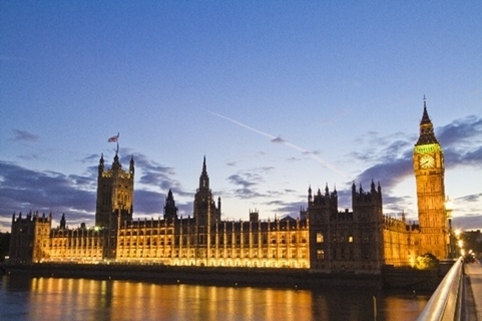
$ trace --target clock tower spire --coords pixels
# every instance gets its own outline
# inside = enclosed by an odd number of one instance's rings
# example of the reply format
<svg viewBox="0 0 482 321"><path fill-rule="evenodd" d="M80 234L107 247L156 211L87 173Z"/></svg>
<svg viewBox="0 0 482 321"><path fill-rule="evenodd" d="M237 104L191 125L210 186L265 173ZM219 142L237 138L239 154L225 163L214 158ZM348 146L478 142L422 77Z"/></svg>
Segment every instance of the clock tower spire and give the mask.
<svg viewBox="0 0 482 321"><path fill-rule="evenodd" d="M447 242L447 223L445 207L444 174L444 158L442 148L435 136L432 123L428 114L425 98L424 96L424 108L421 122L420 123L420 132L418 140L414 147L413 158L413 166L416 180L418 213L421 236L421 251L419 255L430 253L434 255L439 259L446 258L448 253Z"/></svg>

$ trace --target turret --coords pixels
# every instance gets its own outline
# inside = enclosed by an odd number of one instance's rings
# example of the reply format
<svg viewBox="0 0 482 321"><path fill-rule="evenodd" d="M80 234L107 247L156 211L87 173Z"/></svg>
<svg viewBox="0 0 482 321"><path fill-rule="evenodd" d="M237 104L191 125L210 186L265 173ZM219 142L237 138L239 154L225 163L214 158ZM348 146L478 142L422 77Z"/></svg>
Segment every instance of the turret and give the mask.
<svg viewBox="0 0 482 321"><path fill-rule="evenodd" d="M202 189L204 188L209 189L209 178L207 173L206 158L204 155L202 170L199 181L199 188Z"/></svg>
<svg viewBox="0 0 482 321"><path fill-rule="evenodd" d="M122 168L122 167L119 161L118 153L116 151L112 165L112 170L118 170Z"/></svg>
<svg viewBox="0 0 482 321"><path fill-rule="evenodd" d="M101 154L101 157L99 161L98 170L98 175L101 176L103 171L104 171L104 161L103 154Z"/></svg>
<svg viewBox="0 0 482 321"><path fill-rule="evenodd" d="M218 204L217 208L220 213L221 213L221 197L218 197Z"/></svg>
<svg viewBox="0 0 482 321"><path fill-rule="evenodd" d="M66 222L65 215L63 212L60 222L60 229L65 229L66 227Z"/></svg>
<svg viewBox="0 0 482 321"><path fill-rule="evenodd" d="M178 209L175 205L175 203L171 189L170 189L166 198L164 209L164 219L168 222L170 223L176 221L178 218L177 213Z"/></svg>
<svg viewBox="0 0 482 321"><path fill-rule="evenodd" d="M132 175L134 175L134 170L135 172L134 165L134 159L133 154L131 157L129 169L129 173Z"/></svg>

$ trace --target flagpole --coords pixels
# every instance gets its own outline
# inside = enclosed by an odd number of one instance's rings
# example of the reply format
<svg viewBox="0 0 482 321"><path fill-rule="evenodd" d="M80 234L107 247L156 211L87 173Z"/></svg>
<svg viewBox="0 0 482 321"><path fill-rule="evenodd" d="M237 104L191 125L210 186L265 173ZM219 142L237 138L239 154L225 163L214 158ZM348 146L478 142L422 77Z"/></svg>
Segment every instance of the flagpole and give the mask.
<svg viewBox="0 0 482 321"><path fill-rule="evenodd" d="M119 150L119 144L118 140L119 140L120 133L118 132L117 136L113 136L108 139L108 143L115 142L116 142L117 146L116 151L116 155L118 154Z"/></svg>

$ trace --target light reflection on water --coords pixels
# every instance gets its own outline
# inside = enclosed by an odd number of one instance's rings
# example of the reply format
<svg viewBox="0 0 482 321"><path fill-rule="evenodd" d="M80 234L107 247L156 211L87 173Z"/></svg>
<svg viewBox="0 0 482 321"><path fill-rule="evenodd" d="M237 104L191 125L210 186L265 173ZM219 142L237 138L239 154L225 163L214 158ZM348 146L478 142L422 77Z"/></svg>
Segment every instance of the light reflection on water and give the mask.
<svg viewBox="0 0 482 321"><path fill-rule="evenodd" d="M4 276L0 281L0 320L84 320L88 321L109 320L198 320L206 321L217 320L374 320L373 303L372 297L376 296L378 320L415 320L428 300L428 295L396 294L377 291L369 289L327 289L319 291L266 288L221 287L194 285L168 285L137 282L81 279L35 278L14 276Z"/></svg>

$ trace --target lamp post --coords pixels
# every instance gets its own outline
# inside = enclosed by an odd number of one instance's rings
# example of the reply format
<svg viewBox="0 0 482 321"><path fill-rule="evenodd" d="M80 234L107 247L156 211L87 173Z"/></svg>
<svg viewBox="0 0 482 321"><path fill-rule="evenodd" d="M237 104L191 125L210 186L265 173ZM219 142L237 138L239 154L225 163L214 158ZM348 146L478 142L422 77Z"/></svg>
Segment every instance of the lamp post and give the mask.
<svg viewBox="0 0 482 321"><path fill-rule="evenodd" d="M452 224L452 218L453 204L447 195L447 198L445 204L446 215L447 215L449 229L448 230L449 235L448 254L448 258L453 260L454 256L453 235Z"/></svg>

